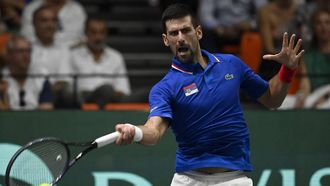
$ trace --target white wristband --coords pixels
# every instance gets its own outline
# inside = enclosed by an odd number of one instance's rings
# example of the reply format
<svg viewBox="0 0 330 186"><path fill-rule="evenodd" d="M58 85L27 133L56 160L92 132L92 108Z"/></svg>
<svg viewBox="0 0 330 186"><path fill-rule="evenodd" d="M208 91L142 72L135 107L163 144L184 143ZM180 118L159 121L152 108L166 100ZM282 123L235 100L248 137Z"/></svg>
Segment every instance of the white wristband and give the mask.
<svg viewBox="0 0 330 186"><path fill-rule="evenodd" d="M138 127L134 125L128 123L124 124L128 126L133 126L135 129L134 141L136 142L140 142L143 138L143 134L142 130Z"/></svg>

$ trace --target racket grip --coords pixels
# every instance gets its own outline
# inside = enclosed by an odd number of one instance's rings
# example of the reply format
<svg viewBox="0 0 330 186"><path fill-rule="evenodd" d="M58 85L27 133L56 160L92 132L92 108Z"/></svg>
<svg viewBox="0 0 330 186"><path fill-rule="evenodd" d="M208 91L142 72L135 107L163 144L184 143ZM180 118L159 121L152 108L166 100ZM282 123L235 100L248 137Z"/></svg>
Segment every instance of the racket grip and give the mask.
<svg viewBox="0 0 330 186"><path fill-rule="evenodd" d="M96 139L95 141L97 144L97 148L99 148L107 145L111 143L114 143L117 139L118 138L120 133L116 131L116 132L111 133L103 136Z"/></svg>

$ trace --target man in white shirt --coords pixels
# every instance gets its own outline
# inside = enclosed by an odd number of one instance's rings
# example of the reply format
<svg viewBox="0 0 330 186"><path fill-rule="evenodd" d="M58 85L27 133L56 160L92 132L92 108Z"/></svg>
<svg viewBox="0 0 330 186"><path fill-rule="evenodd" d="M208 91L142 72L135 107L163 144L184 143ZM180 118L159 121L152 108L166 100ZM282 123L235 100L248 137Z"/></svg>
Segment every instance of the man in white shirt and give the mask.
<svg viewBox="0 0 330 186"><path fill-rule="evenodd" d="M31 110L36 109L49 110L53 109L51 88L48 80L42 77L43 72L40 70L34 70L30 68L31 58L31 45L24 37L18 36L12 36L9 41L7 45L7 52L6 56L7 64L7 68L3 70L4 77L2 78L8 83L7 92L9 103L10 109L15 110Z"/></svg>
<svg viewBox="0 0 330 186"><path fill-rule="evenodd" d="M50 6L56 13L58 17L58 24L57 31L55 37L55 42L61 44L73 45L80 41L83 35L83 31L84 23L86 19L86 14L84 9L81 4L73 0L35 0L28 4L25 8L22 15L22 23L21 34L23 35L31 41L35 41L36 38L33 27L33 14L35 10L44 5Z"/></svg>
<svg viewBox="0 0 330 186"><path fill-rule="evenodd" d="M252 31L256 29L256 9L254 0L213 0L200 0L200 6L199 15L201 23L204 29L204 36L201 41L201 44L203 48L209 51L216 52L223 50L226 45L239 45L240 40L243 33L248 31Z"/></svg>
<svg viewBox="0 0 330 186"><path fill-rule="evenodd" d="M126 68L122 54L116 50L107 46L106 44L107 32L107 23L105 20L97 18L90 18L86 21L85 32L87 39L86 44L79 46L72 50L72 61L71 59L73 73L80 75L78 79L78 91L82 102L91 102L96 103L101 107L110 102L120 102L122 98L130 94L131 92L129 81L126 75Z"/></svg>
<svg viewBox="0 0 330 186"><path fill-rule="evenodd" d="M55 43L54 38L56 30L57 20L56 14L53 9L49 6L43 5L36 10L33 15L33 23L34 29L36 36L36 40L32 43L33 47L32 56L32 68L37 69L45 69L51 76L50 81L52 85L52 89L54 94L54 101L56 108L63 108L72 107L74 102L72 92L72 78L68 75L70 75L70 50L66 45L62 45Z"/></svg>

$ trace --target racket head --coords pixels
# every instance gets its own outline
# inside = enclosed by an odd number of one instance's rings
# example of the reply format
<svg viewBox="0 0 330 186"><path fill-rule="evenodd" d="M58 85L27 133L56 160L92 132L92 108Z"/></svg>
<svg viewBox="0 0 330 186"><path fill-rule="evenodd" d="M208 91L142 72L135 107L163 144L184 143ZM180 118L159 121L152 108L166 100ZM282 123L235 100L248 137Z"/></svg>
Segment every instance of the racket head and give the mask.
<svg viewBox="0 0 330 186"><path fill-rule="evenodd" d="M26 186L31 185L38 186L42 184L46 184L53 185L60 179L65 172L69 165L70 153L69 149L66 143L57 138L49 137L44 138L40 138L30 142L18 150L11 159L6 169L5 182L7 186Z"/></svg>

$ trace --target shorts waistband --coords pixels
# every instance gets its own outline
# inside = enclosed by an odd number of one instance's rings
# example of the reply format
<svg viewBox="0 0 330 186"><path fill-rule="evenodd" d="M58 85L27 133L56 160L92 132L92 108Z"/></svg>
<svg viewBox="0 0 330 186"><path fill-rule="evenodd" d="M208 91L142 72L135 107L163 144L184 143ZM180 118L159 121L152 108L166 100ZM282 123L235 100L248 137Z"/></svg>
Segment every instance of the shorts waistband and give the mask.
<svg viewBox="0 0 330 186"><path fill-rule="evenodd" d="M242 171L238 170L236 171L225 172L219 173L212 173L212 174L195 171L189 171L181 173L184 174L188 176L190 176L198 180L206 180L210 181L222 179L220 180L230 180L242 177L246 177Z"/></svg>

